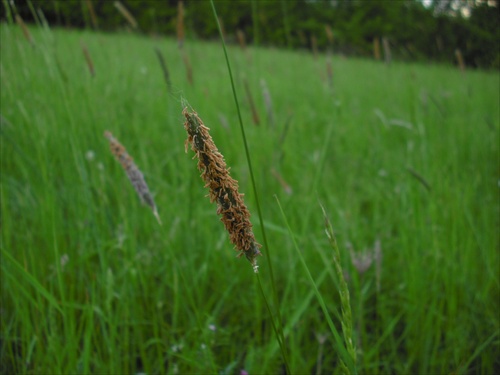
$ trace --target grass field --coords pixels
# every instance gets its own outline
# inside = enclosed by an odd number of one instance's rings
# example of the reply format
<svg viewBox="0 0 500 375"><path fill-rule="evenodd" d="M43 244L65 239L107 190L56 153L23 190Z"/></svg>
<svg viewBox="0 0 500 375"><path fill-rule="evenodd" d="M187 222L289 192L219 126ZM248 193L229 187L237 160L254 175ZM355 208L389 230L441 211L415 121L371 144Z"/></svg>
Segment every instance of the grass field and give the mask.
<svg viewBox="0 0 500 375"><path fill-rule="evenodd" d="M176 40L133 35L30 28L35 45L29 44L18 27L2 24L0 45L1 103L1 297L0 372L6 374L167 374L202 373L237 374L279 374L285 371L284 361L255 275L245 257L238 259L200 177L192 151L185 152L181 97L185 98L205 122L246 198L258 242L264 243L224 54L219 42L188 40L183 48L192 65L193 84L189 84ZM340 333L342 318L337 278L320 203L324 206L337 235L343 272L349 286L358 374L491 374L500 372L499 145L499 72L460 71L452 67L378 62L333 56L333 82L328 80L326 55L315 58L309 53L230 46L228 51L238 93L267 241L261 250L271 258L274 282L266 255L259 258L260 279L273 312L272 287L276 287L283 324L289 369L295 374L329 374L339 372L339 349L327 321L329 316ZM103 135L107 129L125 146L142 172L153 194L163 225L159 225L148 207L141 202ZM169 94L154 48L163 52L173 85ZM247 81L262 123L254 125L243 82ZM260 81L266 81L272 101L274 123L269 121ZM81 48L85 44L93 61L95 77L90 74ZM314 280L311 284L300 255Z"/></svg>

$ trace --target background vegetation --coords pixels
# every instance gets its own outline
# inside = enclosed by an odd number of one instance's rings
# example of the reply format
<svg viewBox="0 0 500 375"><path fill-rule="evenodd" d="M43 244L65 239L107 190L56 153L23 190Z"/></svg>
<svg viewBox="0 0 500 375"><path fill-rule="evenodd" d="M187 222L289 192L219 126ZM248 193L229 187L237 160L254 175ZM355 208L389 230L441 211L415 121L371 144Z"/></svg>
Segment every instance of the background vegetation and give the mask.
<svg viewBox="0 0 500 375"><path fill-rule="evenodd" d="M323 50L332 47L325 32L326 24L331 28L334 36L333 49L339 53L360 56L373 56L373 39L387 38L393 48L394 57L405 61L426 60L455 63L455 50L460 49L468 66L487 68L500 68L499 35L499 11L498 2L473 0L466 1L448 0L429 0L427 7L422 0L388 1L326 0L307 1L303 0L259 1L240 0L235 1L216 1L218 12L228 35L233 38L237 29L244 31L249 43L310 49L315 37L318 48ZM101 30L112 31L127 25L123 17L117 12L113 1L101 0L68 0L64 1L44 0L16 0L16 9L26 21L35 22L34 12L41 12L51 25L84 28L97 28ZM142 32L174 35L176 30L177 0L123 0L122 4L133 14ZM213 18L209 1L184 1L186 24L189 35L204 39L219 38ZM3 1L0 17L5 19L7 1ZM93 23L89 10L89 2L96 16L97 24Z"/></svg>
<svg viewBox="0 0 500 375"><path fill-rule="evenodd" d="M29 29L31 43L17 24L0 25L1 247L0 372L5 374L80 373L176 374L180 373L261 374L284 372L283 360L253 271L245 259L237 259L204 188L191 153L185 153L181 95L187 99L209 128L241 188L251 212L258 241L262 239L227 71L219 43L188 39L181 51L174 39L131 34L52 29L43 25ZM294 238L333 321L340 331L341 319L338 285L319 201L324 205L336 230L344 272L350 290L359 374L404 374L427 373L488 374L500 372L499 177L499 73L461 70L448 66L381 62L296 51L234 46L229 49L253 163L269 246L261 251L271 254L292 373L337 373L339 349L294 246ZM147 206L142 206L102 133L109 130L127 147L152 189L164 225L160 227ZM260 257L260 273L266 294L272 289L266 257ZM169 92L154 48L163 54L172 83ZM260 122L255 126L244 83L252 94ZM293 233L288 232L275 198L279 199ZM272 101L272 112L267 112L263 81ZM190 62L192 77L187 76L186 56Z"/></svg>

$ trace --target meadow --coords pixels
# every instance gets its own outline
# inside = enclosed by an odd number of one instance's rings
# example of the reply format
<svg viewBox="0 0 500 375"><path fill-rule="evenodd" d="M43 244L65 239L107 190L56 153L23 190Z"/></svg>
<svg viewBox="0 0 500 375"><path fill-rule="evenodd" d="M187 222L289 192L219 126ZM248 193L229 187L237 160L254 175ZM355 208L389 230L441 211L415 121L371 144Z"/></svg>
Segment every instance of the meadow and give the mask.
<svg viewBox="0 0 500 375"><path fill-rule="evenodd" d="M335 229L343 273L349 287L357 374L491 374L500 372L500 264L499 73L466 70L429 64L386 63L332 55L332 75L329 79L327 55L265 48L227 46L241 110L267 242L258 260L260 281L267 299L263 298L257 278L245 257L239 259L209 199L191 150L186 151L182 97L186 100L204 121L245 197L258 242L264 242L228 72L220 41L187 40L181 53L174 38L30 27L33 42L29 44L18 25L0 25L1 244L0 372L6 374L284 374L286 366L272 323L279 320L266 309L266 299L281 315L289 370L294 374L338 374L340 350L327 319L342 333L342 316L339 285L321 206ZM104 131L110 131L124 146L144 175L156 202L162 226L142 203L110 150ZM169 91L155 49L163 54L172 85ZM255 125L245 86L250 90L261 122ZM188 56L192 70L192 83L188 79L182 55ZM83 44L92 60L94 76L84 58ZM279 305L271 296L274 287Z"/></svg>

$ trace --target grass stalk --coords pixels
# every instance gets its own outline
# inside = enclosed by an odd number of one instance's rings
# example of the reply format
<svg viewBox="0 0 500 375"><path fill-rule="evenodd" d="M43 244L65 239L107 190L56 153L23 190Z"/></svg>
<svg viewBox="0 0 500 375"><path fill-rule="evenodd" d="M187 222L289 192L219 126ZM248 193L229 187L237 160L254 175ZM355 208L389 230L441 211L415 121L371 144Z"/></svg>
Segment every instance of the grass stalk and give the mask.
<svg viewBox="0 0 500 375"><path fill-rule="evenodd" d="M282 187L284 191L287 195L291 195L293 194L293 190L290 186L281 175L275 168L271 168L271 172L273 176L279 183Z"/></svg>
<svg viewBox="0 0 500 375"><path fill-rule="evenodd" d="M284 26L286 40L286 44L287 48L291 48L292 47L291 43L291 39L290 32L291 32L290 27L290 22L287 7L287 5L285 0L281 0L282 9Z"/></svg>
<svg viewBox="0 0 500 375"><path fill-rule="evenodd" d="M326 61L327 69L327 73L328 83L331 91L333 92L334 88L333 77L333 72L332 59L331 52L328 52L327 57L327 63Z"/></svg>
<svg viewBox="0 0 500 375"><path fill-rule="evenodd" d="M87 66L92 77L96 76L95 75L95 71L93 62L87 47L83 42L81 42L81 46Z"/></svg>
<svg viewBox="0 0 500 375"><path fill-rule="evenodd" d="M251 110L252 115L252 119L255 126L260 124L260 119L250 88L247 80L246 77L243 81L244 86L248 102Z"/></svg>
<svg viewBox="0 0 500 375"><path fill-rule="evenodd" d="M263 79L262 78L260 82L262 91L262 95L264 99L264 103L266 108L268 126L273 127L274 127L274 114L272 101L270 93L265 80Z"/></svg>
<svg viewBox="0 0 500 375"><path fill-rule="evenodd" d="M350 301L350 295L348 287L344 277L340 260L340 254L332 226L326 214L324 207L320 204L323 214L325 222L326 233L333 251L333 259L337 276L339 283L339 290L342 309L342 328L344 336L344 340L349 354L351 358L354 368L354 373L356 373L356 352L353 340L353 332L352 315Z"/></svg>
<svg viewBox="0 0 500 375"><path fill-rule="evenodd" d="M244 31L240 29L237 29L236 32L237 39L239 44L242 51L245 51L246 49L246 37Z"/></svg>
<svg viewBox="0 0 500 375"><path fill-rule="evenodd" d="M380 46L380 41L378 37L375 37L373 40L373 49L374 59L378 61L381 59Z"/></svg>
<svg viewBox="0 0 500 375"><path fill-rule="evenodd" d="M253 46L256 47L259 45L259 38L260 40L259 32L258 15L258 11L257 6L258 2L257 0L253 0L252 3L252 15L253 35Z"/></svg>
<svg viewBox="0 0 500 375"><path fill-rule="evenodd" d="M315 35L312 35L310 39L311 41L311 47L315 61L316 59L317 61L318 55L317 39Z"/></svg>
<svg viewBox="0 0 500 375"><path fill-rule="evenodd" d="M463 56L463 55L460 49L456 49L455 52L455 56L457 60L457 63L459 67L461 72L465 72L466 66L465 67L465 62Z"/></svg>
<svg viewBox="0 0 500 375"><path fill-rule="evenodd" d="M36 11L31 1L29 0L27 0L27 4L29 8L35 22L38 27L42 27L42 25L37 12Z"/></svg>
<svg viewBox="0 0 500 375"><path fill-rule="evenodd" d="M347 350L343 343L339 333L332 320L325 302L318 288L296 241L292 230L278 198L275 194L275 197L285 225L292 240L296 252L316 295L316 296L335 341L335 348L338 352L341 370L345 373L350 374L357 374L355 363L355 357L352 356L349 345L352 345L352 321L349 299L349 294L346 286L340 288L341 301L344 297L344 302L341 302L342 304L343 318L341 322L345 337L351 338L349 342L346 339ZM346 314L344 318L344 307L346 310ZM342 270L339 263L340 273ZM349 304L347 309L345 303Z"/></svg>
<svg viewBox="0 0 500 375"><path fill-rule="evenodd" d="M386 65L390 65L392 61L392 55L389 41L387 37L383 37L382 39L382 43L384 52L384 57Z"/></svg>
<svg viewBox="0 0 500 375"><path fill-rule="evenodd" d="M3 259L9 262L21 277L13 275L7 267L7 263L2 260L2 274L12 279L13 282L17 283L20 290L34 305L39 311L41 308L36 300L30 292L21 286L19 280L25 279L37 292L40 295L54 308L62 314L64 314L55 296L48 291L45 287L20 264L13 258L9 252L2 248L1 250Z"/></svg>
<svg viewBox="0 0 500 375"><path fill-rule="evenodd" d="M155 47L155 52L158 58L164 77L167 87L168 92L169 94L173 94L172 88L172 84L170 79L170 75L163 55L159 48Z"/></svg>
<svg viewBox="0 0 500 375"><path fill-rule="evenodd" d="M177 14L176 29L178 45L179 49L183 49L182 48L184 44L185 37L184 16L184 4L182 0L178 2Z"/></svg>
<svg viewBox="0 0 500 375"><path fill-rule="evenodd" d="M34 44L33 39L29 30L24 22L22 18L19 14L16 14L15 17L17 23L21 29L26 40L32 45Z"/></svg>
<svg viewBox="0 0 500 375"><path fill-rule="evenodd" d="M326 24L325 25L325 31L329 44L329 49L331 53L333 50L334 39L334 35L330 25Z"/></svg>
<svg viewBox="0 0 500 375"><path fill-rule="evenodd" d="M96 30L98 29L98 21L92 2L92 0L85 0L86 5L89 12L93 28Z"/></svg>
<svg viewBox="0 0 500 375"><path fill-rule="evenodd" d="M213 12L217 25L221 39L222 45L227 67L236 108L242 137L248 166L258 213L264 245L266 249L265 252L271 280L273 298L275 303L278 320L278 326L274 323L272 311L270 310L270 306L266 303L271 320L273 320L273 326L283 357L287 373L290 374L288 355L286 350L283 329L283 323L279 306L279 302L277 294L269 248L265 229L261 206L260 207L259 196L257 190L251 161L250 154L238 100L234 83L234 80L225 43L220 25L218 21L218 15L213 0L210 0ZM262 286L259 282L260 289L263 295L264 293Z"/></svg>
<svg viewBox="0 0 500 375"><path fill-rule="evenodd" d="M127 21L133 29L137 29L138 28L138 24L136 20L127 8L119 1L115 1L114 4L115 7L119 12Z"/></svg>
<svg viewBox="0 0 500 375"><path fill-rule="evenodd" d="M6 17L8 21L9 24L13 24L14 22L8 0L2 0L4 5L4 8L6 13Z"/></svg>
<svg viewBox="0 0 500 375"><path fill-rule="evenodd" d="M184 65L186 69L186 75L188 82L191 86L194 84L193 78L192 65L191 65L189 57L186 52L182 52L182 57Z"/></svg>

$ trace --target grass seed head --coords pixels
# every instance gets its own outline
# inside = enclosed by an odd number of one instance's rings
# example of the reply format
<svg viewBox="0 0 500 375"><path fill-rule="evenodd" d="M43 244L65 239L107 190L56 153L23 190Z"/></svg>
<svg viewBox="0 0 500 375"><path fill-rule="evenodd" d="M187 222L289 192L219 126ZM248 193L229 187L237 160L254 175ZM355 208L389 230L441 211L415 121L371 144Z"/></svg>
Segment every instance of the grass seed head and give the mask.
<svg viewBox="0 0 500 375"><path fill-rule="evenodd" d="M93 62L87 47L83 42L81 42L81 46L87 66L92 77L96 76L95 75L95 71Z"/></svg>
<svg viewBox="0 0 500 375"><path fill-rule="evenodd" d="M34 44L33 39L29 30L24 22L22 18L19 14L16 14L15 16L16 22L22 30L23 34L25 38L29 43L33 45Z"/></svg>
<svg viewBox="0 0 500 375"><path fill-rule="evenodd" d="M126 7L119 1L114 1L114 6L127 21L132 27L133 29L137 29L138 28L138 24L135 18L134 17Z"/></svg>
<svg viewBox="0 0 500 375"><path fill-rule="evenodd" d="M134 188L138 194L142 202L147 204L152 210L155 217L161 226L161 221L153 197L150 192L147 184L142 173L133 161L132 157L127 152L124 146L120 144L118 140L107 130L104 134L109 141L111 151L115 157L121 164Z"/></svg>
<svg viewBox="0 0 500 375"><path fill-rule="evenodd" d="M258 272L257 256L261 254L260 249L261 245L256 242L252 229L249 211L243 201L243 194L238 193L238 182L231 177L223 156L218 150L206 126L194 111L189 112L186 106L182 112L186 120L184 126L188 134L185 145L186 151L189 144L198 159L198 168L201 172L201 176L205 183L205 187L209 188L209 197L211 202L217 202L217 214L222 215L221 220L230 236L230 241L234 244L236 249L240 252L239 256L245 255L253 266L254 272Z"/></svg>
<svg viewBox="0 0 500 375"><path fill-rule="evenodd" d="M86 1L87 8L89 12L92 24L94 28L94 29L98 29L98 21L92 2L92 0L86 0L85 3Z"/></svg>

